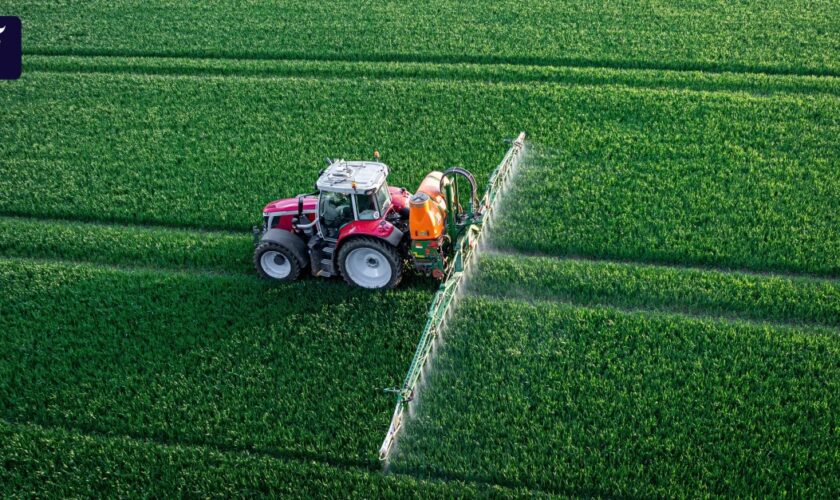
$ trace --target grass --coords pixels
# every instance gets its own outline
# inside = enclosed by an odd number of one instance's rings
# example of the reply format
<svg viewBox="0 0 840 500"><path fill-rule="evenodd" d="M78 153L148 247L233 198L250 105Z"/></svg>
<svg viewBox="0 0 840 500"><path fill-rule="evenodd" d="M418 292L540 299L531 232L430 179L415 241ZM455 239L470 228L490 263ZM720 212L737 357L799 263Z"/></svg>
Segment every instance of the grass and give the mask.
<svg viewBox="0 0 840 500"><path fill-rule="evenodd" d="M253 274L254 268L251 258L253 250L251 234L242 233L189 231L168 228L85 223L56 219L41 220L28 218L0 217L0 255L7 257L80 261L120 266L143 267L223 273Z"/></svg>
<svg viewBox="0 0 840 500"><path fill-rule="evenodd" d="M816 150L811 156L802 149L817 146L821 132L836 129L839 124L832 118L808 131L791 115L783 123L756 115L753 120L770 120L759 125L733 109L734 118L712 117L724 109L708 103L696 108L675 106L672 113L682 113L687 129L657 129L665 123L659 111L640 111L624 125L639 127L636 139L607 129L591 145L599 148L600 137L612 142L597 153L581 157L573 151L535 147L530 166L524 167L505 200L505 214L494 229L494 243L500 248L519 252L718 267L726 269L804 273L837 278L840 274L840 243L837 213L829 208L840 203L840 177L829 173L835 163ZM799 129L797 138L778 131ZM694 137L687 144L684 132ZM656 144L650 142L651 136L658 136Z"/></svg>
<svg viewBox="0 0 840 500"><path fill-rule="evenodd" d="M289 498L309 498L336 495L355 498L392 497L409 498L447 498L473 496L500 498L520 497L534 492L458 482L424 481L405 476L387 476L376 471L336 467L310 461L282 460L260 454L227 452L202 446L169 445L121 437L91 436L61 429L50 429L32 425L13 425L0 423L0 453L5 465L0 471L0 492L17 496L82 497L119 496L136 496L139 491L148 496L231 497L278 496Z"/></svg>
<svg viewBox="0 0 840 500"><path fill-rule="evenodd" d="M130 1L71 3L61 5L2 1L0 10L21 16L27 31L26 53L122 55L150 54L172 56L244 58L291 58L359 60L391 60L499 63L503 62L632 68L722 70L808 74L838 74L840 49L836 37L840 9L835 2L794 0L735 3L650 1L641 6L634 2L533 1L524 3L507 0L492 3L476 0L455 4L438 0L418 5L391 3L372 5L349 0L325 5L302 1L275 1L246 4L223 2L199 9L168 0L157 0L140 5Z"/></svg>
<svg viewBox="0 0 840 500"><path fill-rule="evenodd" d="M24 60L26 72L46 72L136 74L207 77L288 77L330 79L403 79L456 81L494 83L520 83L527 82L584 85L601 85L716 92L742 92L762 96L793 94L817 94L840 95L840 80L830 77L722 72L682 71L521 65L513 64L455 64L447 63L335 61L271 59L241 60L202 58L137 57L30 55Z"/></svg>
<svg viewBox="0 0 840 500"><path fill-rule="evenodd" d="M168 442L258 450L286 456L367 465L376 464L376 450L394 403L382 388L397 385L410 358L431 293L423 288L376 294L352 290L337 281L307 280L286 286L268 285L254 278L145 271L132 272L80 265L1 261L0 266L0 351L5 353L0 363L0 419L64 427L106 435L125 435Z"/></svg>
<svg viewBox="0 0 840 500"><path fill-rule="evenodd" d="M268 1L188 5L170 0L25 3L0 0L0 11L24 19L23 78L0 87L0 353L0 496L185 496L518 497L543 493L609 497L750 496L837 497L838 483L837 418L840 409L839 278L840 134L840 4L831 1L687 2L485 1L406 3ZM433 288L427 280L410 278L398 291L371 294L348 288L338 280L305 279L292 285L269 284L252 277L250 229L268 200L310 191L324 157L368 158L376 147L392 168L391 183L413 189L427 171L461 164L483 182L518 131L528 131L532 155L507 195L493 231L493 244L513 255L484 255L468 296L454 320L396 454L395 475L382 475L375 457L393 408L393 397L381 389L399 384L414 348Z"/></svg>
<svg viewBox="0 0 840 500"><path fill-rule="evenodd" d="M840 266L834 206L840 189L832 167L839 160L834 141L840 131L838 101L827 96L757 98L752 96L624 88L521 84L488 84L444 81L185 78L118 75L74 75L33 73L0 97L13 110L7 127L11 141L0 146L5 161L0 166L0 213L244 230L256 222L265 201L309 190L325 155L364 158L377 146L393 169L392 184L413 188L428 170L458 164L472 169L481 180L499 160L506 146L501 140L525 128L547 153L538 166L524 171L511 198L516 212L502 228L502 238L510 247L553 253L836 275ZM522 223L534 229L520 232Z"/></svg>
<svg viewBox="0 0 840 500"><path fill-rule="evenodd" d="M0 146L6 160L0 168L5 180L0 183L0 210L8 214L67 217L73 215L81 219L247 230L261 219L261 208L271 200L311 191L324 157L369 158L377 146L393 170L391 184L415 186L429 169L455 164L474 165L485 178L506 149L501 124L472 124L480 111L475 105L454 116L450 112L467 89L447 95L445 86L421 84L428 100L414 99L417 89L411 83L364 81L340 83L310 79L281 81L154 78L120 75L33 75L25 85L12 84L0 99L18 103L9 133L13 140ZM452 131L462 127L478 132L478 137L460 136L452 141ZM219 108L220 98L228 104ZM411 130L413 134L394 132Z"/></svg>
<svg viewBox="0 0 840 500"><path fill-rule="evenodd" d="M649 497L654 496L832 496L838 489L836 433L840 398L840 339L834 330L779 328L693 319L672 315L617 312L613 310L572 307L553 303L524 304L519 302L467 298L451 324L415 417L400 442L394 468L423 477L446 475L542 489L574 495Z"/></svg>
<svg viewBox="0 0 840 500"><path fill-rule="evenodd" d="M490 296L539 300L559 300L587 306L608 305L627 309L638 308L763 321L772 321L840 327L840 281L827 280L694 269L512 255L482 254L477 271L470 283L470 291Z"/></svg>

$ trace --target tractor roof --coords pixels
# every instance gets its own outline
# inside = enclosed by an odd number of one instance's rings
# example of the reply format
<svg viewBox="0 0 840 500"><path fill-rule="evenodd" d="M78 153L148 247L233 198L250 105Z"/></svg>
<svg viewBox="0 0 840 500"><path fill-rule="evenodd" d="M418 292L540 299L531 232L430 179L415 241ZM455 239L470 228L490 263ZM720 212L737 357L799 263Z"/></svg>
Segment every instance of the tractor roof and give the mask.
<svg viewBox="0 0 840 500"><path fill-rule="evenodd" d="M318 189L324 191L351 193L363 193L381 186L384 182L389 172L387 165L377 162L336 160L327 169L323 171L316 184Z"/></svg>

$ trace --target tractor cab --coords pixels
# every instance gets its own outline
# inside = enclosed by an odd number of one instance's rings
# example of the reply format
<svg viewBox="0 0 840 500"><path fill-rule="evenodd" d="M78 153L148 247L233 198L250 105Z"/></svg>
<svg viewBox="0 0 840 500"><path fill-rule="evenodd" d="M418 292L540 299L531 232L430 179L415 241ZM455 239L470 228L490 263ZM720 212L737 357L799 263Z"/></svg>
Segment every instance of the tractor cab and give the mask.
<svg viewBox="0 0 840 500"><path fill-rule="evenodd" d="M340 239L343 228L356 221L377 221L383 218L392 205L391 195L386 182L388 168L384 163L373 162L337 160L333 162L321 174L316 184L319 191L317 225L320 236L326 240L336 241Z"/></svg>
<svg viewBox="0 0 840 500"><path fill-rule="evenodd" d="M388 166L377 161L328 160L328 167L321 172L316 183L317 192L274 201L263 209L264 226L255 249L254 260L258 272L266 278L290 281L296 279L304 268L308 268L313 275L323 277L342 275L349 283L366 288L392 288L401 280L404 259L407 255L408 209L409 192L404 189L389 187L387 183Z"/></svg>

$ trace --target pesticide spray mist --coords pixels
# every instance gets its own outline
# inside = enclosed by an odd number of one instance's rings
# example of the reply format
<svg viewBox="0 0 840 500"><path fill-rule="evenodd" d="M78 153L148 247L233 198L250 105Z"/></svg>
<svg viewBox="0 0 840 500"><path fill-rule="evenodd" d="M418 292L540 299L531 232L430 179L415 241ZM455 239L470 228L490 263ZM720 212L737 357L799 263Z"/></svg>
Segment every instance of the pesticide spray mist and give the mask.
<svg viewBox="0 0 840 500"><path fill-rule="evenodd" d="M410 404L402 422L402 431L395 436L392 445L391 452L383 462L383 469L385 473L390 472L392 462L399 461L400 453L401 434L410 434L411 430L410 422L423 413L422 394L428 390L433 390L434 381L431 377L435 365L435 361L439 353L445 354L446 335L448 331L448 324L458 312L459 304L464 296L469 295L470 282L480 266L479 258L483 251L489 251L493 248L491 236L494 224L504 209L504 200L522 169L526 168L532 147L531 143L526 143L522 150L518 159L512 166L506 182L501 188L490 211L489 216L484 222L484 226L472 256L465 264L462 278L455 292L451 305L442 321L439 333L433 340L428 358L423 367Z"/></svg>

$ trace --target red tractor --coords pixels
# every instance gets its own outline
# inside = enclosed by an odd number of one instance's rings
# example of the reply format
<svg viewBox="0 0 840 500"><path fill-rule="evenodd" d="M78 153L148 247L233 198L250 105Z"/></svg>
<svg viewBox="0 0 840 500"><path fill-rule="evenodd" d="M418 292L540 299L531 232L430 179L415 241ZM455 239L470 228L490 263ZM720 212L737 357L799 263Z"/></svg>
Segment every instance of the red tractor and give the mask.
<svg viewBox="0 0 840 500"><path fill-rule="evenodd" d="M377 152L374 161L328 160L328 167L321 172L316 184L316 192L271 202L263 209L263 230L255 230L254 264L259 274L265 278L288 281L296 280L307 266L313 275L324 277L340 275L350 284L370 289L393 288L399 284L405 264L438 279L444 279L451 270L461 271L462 264L459 251L474 245L481 224L503 179L509 175L508 169L497 169L492 176L484 197L479 204L475 179L471 173L461 167L429 173L414 194L403 188L388 187L388 166L378 161ZM459 180L467 180L469 192L459 193ZM524 133L515 142L515 152L522 148ZM459 197L469 195L469 203L461 204Z"/></svg>
<svg viewBox="0 0 840 500"><path fill-rule="evenodd" d="M400 282L404 265L407 261L418 269L442 279L447 263L446 255L451 247L446 232L447 196L457 202L454 176L463 176L470 183L472 199L469 213L475 206L475 181L470 173L462 169L450 169L446 173L432 172L425 179L415 196L403 188L387 186L388 166L379 162L332 160L316 182L317 192L272 202L265 207L263 213L264 224L254 255L254 263L259 274L266 278L290 281L298 278L302 270L309 267L313 275L324 277L340 275L349 283L364 288L393 288ZM463 209L458 207L458 222L467 222L463 216Z"/></svg>

